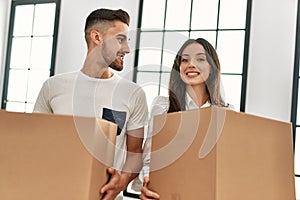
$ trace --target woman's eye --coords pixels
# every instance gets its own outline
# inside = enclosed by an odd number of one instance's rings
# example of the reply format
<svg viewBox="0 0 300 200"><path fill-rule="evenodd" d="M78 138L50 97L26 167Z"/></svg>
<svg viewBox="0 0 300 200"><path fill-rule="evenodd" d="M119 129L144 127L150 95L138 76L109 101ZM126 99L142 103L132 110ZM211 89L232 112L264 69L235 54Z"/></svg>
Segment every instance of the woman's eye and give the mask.
<svg viewBox="0 0 300 200"><path fill-rule="evenodd" d="M182 59L181 62L187 62L189 60L185 59Z"/></svg>

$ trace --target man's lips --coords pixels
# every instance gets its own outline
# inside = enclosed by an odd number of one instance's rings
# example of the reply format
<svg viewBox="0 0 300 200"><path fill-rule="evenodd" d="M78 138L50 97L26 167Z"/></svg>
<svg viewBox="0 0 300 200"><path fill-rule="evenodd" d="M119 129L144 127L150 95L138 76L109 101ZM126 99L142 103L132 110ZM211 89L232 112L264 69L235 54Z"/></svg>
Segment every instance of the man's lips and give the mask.
<svg viewBox="0 0 300 200"><path fill-rule="evenodd" d="M121 64L123 64L124 56L118 56L116 60Z"/></svg>

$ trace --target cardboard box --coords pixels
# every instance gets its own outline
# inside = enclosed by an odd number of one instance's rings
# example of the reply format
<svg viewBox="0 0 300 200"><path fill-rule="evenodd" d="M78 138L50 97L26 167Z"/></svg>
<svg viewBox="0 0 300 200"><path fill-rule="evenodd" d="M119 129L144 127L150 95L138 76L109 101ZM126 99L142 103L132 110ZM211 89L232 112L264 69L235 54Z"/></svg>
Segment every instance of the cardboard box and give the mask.
<svg viewBox="0 0 300 200"><path fill-rule="evenodd" d="M167 114L155 117L152 144L150 181L149 188L159 193L162 200L276 200L295 200L295 190L293 156L292 133L291 123L283 122L220 108L211 107L202 109Z"/></svg>
<svg viewBox="0 0 300 200"><path fill-rule="evenodd" d="M1 111L0 114L0 199L5 200L17 200L21 199L32 200L64 200L68 199L77 200L100 200L99 189L107 181L106 166L112 166L114 154L114 145L116 136L117 126L110 122L100 119L48 114L32 114L16 113Z"/></svg>

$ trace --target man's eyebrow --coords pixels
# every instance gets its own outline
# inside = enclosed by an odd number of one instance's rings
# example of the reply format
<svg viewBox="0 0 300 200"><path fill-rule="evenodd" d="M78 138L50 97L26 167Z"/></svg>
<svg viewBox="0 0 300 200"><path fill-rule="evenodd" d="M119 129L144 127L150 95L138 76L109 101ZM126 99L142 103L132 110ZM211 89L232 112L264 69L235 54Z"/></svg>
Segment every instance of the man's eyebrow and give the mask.
<svg viewBox="0 0 300 200"><path fill-rule="evenodd" d="M127 35L121 33L116 36L121 37L123 37L125 40L127 37Z"/></svg>

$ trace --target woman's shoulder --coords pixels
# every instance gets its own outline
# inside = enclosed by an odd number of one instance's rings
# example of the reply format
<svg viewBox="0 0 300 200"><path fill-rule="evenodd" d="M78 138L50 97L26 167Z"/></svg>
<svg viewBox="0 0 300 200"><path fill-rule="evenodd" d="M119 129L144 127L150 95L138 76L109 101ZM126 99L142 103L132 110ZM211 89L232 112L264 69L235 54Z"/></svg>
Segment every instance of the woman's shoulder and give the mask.
<svg viewBox="0 0 300 200"><path fill-rule="evenodd" d="M157 96L153 99L152 103L152 107L154 105L169 105L169 98L165 96Z"/></svg>
<svg viewBox="0 0 300 200"><path fill-rule="evenodd" d="M233 104L227 103L226 108L230 110L235 111L235 108Z"/></svg>

